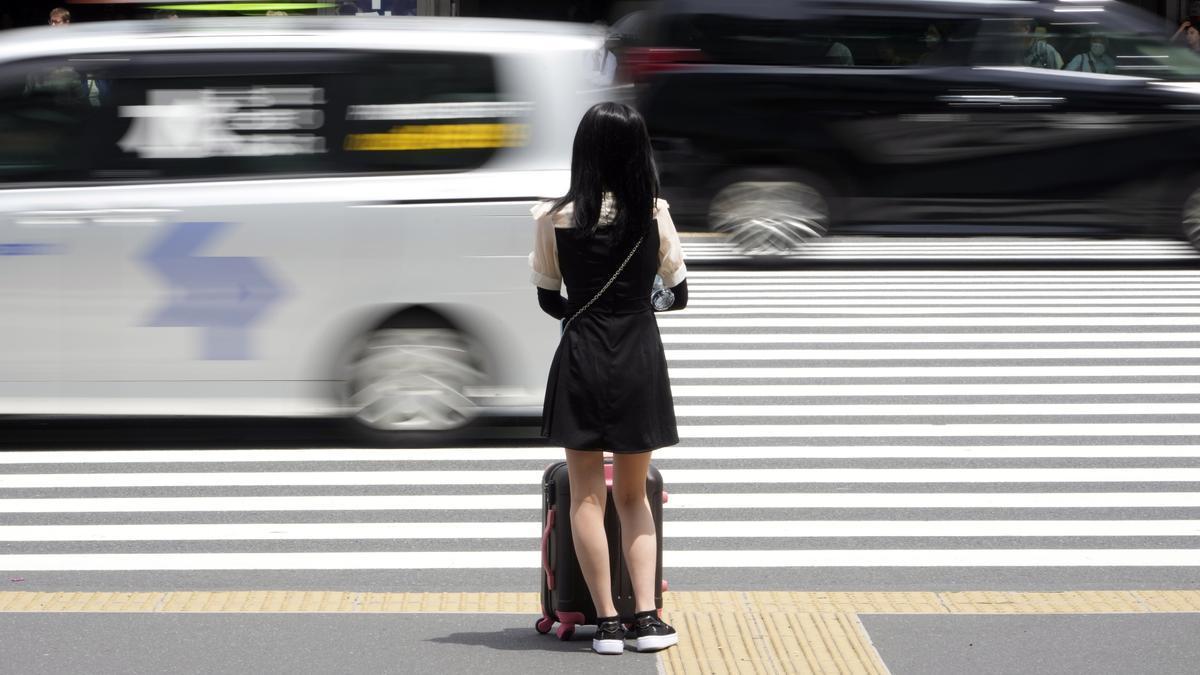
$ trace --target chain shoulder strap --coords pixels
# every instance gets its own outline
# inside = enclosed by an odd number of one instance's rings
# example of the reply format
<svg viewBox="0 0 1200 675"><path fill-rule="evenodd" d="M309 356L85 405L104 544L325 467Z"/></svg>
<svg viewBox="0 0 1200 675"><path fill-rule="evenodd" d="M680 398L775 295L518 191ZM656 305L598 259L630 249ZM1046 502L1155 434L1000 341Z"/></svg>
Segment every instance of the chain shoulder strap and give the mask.
<svg viewBox="0 0 1200 675"><path fill-rule="evenodd" d="M621 274L638 250L641 244L645 239L647 235L643 235L636 243L615 272L595 295L582 307L573 314L565 323L562 330L562 334L565 334L571 323L588 309L602 296Z"/></svg>

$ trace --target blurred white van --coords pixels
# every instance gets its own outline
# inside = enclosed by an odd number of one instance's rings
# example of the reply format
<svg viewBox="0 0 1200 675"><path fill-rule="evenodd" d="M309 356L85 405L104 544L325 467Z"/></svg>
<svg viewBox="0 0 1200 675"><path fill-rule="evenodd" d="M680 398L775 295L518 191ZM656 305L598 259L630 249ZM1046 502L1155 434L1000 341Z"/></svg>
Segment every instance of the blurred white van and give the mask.
<svg viewBox="0 0 1200 675"><path fill-rule="evenodd" d="M7 32L0 41L0 414L347 416L370 435L401 442L463 427L481 414L538 414L558 325L538 311L526 259L533 238L529 209L536 199L566 192L573 131L585 108L604 97L592 67L604 37L584 28L529 22L418 18L378 22L272 17L260 19L98 23Z"/></svg>

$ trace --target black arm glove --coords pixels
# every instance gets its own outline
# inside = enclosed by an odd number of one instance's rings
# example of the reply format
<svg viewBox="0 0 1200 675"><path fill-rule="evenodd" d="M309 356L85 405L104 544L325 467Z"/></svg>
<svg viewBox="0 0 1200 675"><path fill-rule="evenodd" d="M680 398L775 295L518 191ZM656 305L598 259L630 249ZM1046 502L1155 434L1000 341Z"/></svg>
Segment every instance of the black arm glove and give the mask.
<svg viewBox="0 0 1200 675"><path fill-rule="evenodd" d="M674 301L671 307L665 311L674 311L686 308L688 300L687 283L686 278L677 285L670 289L674 295Z"/></svg>
<svg viewBox="0 0 1200 675"><path fill-rule="evenodd" d="M551 291L538 286L537 290L538 304L544 312L556 319L562 320L566 316L566 299L562 297L558 291Z"/></svg>

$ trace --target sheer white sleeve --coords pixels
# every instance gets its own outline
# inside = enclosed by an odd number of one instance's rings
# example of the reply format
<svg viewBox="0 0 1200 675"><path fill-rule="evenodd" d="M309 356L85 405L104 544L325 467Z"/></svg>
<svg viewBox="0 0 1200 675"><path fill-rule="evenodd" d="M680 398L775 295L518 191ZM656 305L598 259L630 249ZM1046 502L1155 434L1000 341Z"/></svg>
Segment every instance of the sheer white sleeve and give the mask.
<svg viewBox="0 0 1200 675"><path fill-rule="evenodd" d="M656 217L658 222L659 236L658 275L662 277L664 285L669 288L677 285L685 279L687 275L680 239L670 215L668 202L659 198L656 207Z"/></svg>
<svg viewBox="0 0 1200 675"><path fill-rule="evenodd" d="M541 202L530 209L535 221L534 247L528 258L531 271L531 281L538 287L553 291L559 291L562 285L553 220L549 212L551 206L550 202Z"/></svg>

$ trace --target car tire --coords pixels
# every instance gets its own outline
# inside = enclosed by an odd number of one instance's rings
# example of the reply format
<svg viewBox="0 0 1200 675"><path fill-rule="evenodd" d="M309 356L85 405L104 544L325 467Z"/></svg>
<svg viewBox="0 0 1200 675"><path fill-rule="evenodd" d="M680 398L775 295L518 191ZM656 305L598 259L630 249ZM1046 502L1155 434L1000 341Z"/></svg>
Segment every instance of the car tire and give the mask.
<svg viewBox="0 0 1200 675"><path fill-rule="evenodd" d="M486 381L480 349L470 335L448 324L427 319L414 321L403 316L376 328L362 338L352 351L344 380L343 401L351 412L349 421L357 436L373 444L389 446L404 446L453 438L476 419L479 410L468 394L470 389Z"/></svg>
<svg viewBox="0 0 1200 675"><path fill-rule="evenodd" d="M799 251L827 234L834 212L834 193L827 183L813 174L787 169L763 168L736 172L719 181L707 213L710 230L727 234L736 252L743 255L760 256L785 255Z"/></svg>
<svg viewBox="0 0 1200 675"><path fill-rule="evenodd" d="M1183 234L1195 249L1200 252L1200 186L1191 192L1184 202L1181 217Z"/></svg>

